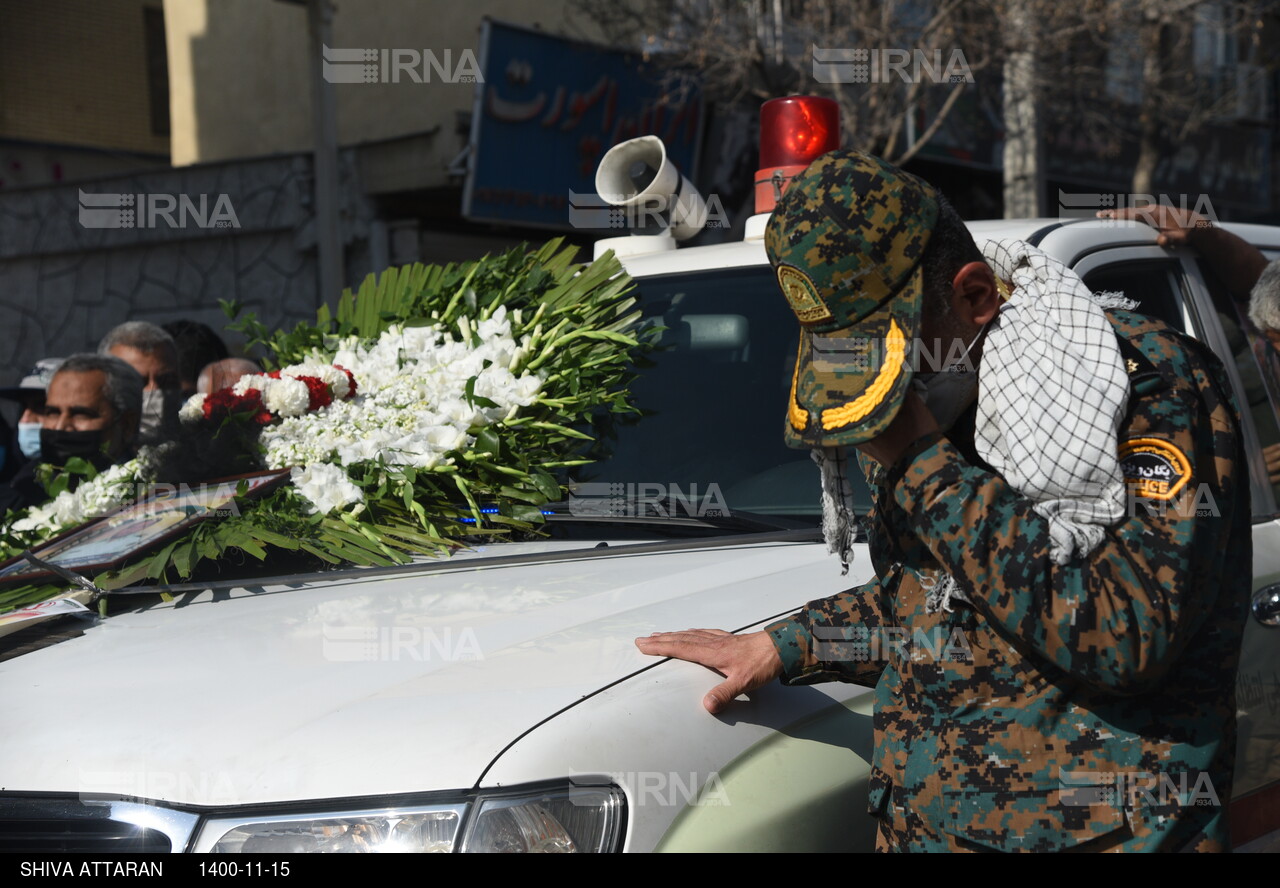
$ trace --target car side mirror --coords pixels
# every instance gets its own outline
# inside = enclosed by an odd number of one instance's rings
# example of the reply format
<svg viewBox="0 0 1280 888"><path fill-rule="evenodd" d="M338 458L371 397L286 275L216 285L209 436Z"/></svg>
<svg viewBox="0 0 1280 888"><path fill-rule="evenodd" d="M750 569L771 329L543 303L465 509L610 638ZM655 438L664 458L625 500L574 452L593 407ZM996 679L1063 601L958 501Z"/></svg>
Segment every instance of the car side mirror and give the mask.
<svg viewBox="0 0 1280 888"><path fill-rule="evenodd" d="M1264 626L1273 627L1280 627L1280 583L1267 586L1259 590L1253 595L1251 603L1251 611L1255 619Z"/></svg>

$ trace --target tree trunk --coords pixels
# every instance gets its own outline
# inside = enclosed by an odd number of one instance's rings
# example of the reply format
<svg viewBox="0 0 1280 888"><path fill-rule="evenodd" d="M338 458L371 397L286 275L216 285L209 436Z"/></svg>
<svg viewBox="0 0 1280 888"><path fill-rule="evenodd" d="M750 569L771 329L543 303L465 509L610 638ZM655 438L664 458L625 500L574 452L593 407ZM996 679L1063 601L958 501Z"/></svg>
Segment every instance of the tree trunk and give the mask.
<svg viewBox="0 0 1280 888"><path fill-rule="evenodd" d="M1160 135L1159 121L1161 110L1158 106L1163 73L1161 56L1163 27L1160 21L1148 19L1142 25L1142 39L1144 54L1139 115L1139 151L1131 181L1131 194L1153 195L1154 175L1161 153L1159 141Z"/></svg>
<svg viewBox="0 0 1280 888"><path fill-rule="evenodd" d="M1024 0L1015 0L1009 5L1007 22L1010 51L1003 67L1003 114L1005 137L1003 152L1004 218L1036 217L1045 215L1045 173L1040 114L1037 105L1037 41L1033 12Z"/></svg>

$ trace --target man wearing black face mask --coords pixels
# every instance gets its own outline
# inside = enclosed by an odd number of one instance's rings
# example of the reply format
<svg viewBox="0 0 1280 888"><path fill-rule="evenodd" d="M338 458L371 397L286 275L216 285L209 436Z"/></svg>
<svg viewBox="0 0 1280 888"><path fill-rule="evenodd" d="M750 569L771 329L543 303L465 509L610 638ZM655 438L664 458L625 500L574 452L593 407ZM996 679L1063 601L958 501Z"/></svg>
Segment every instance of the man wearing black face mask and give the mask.
<svg viewBox="0 0 1280 888"><path fill-rule="evenodd" d="M121 359L105 355L81 354L66 359L50 381L41 420L41 457L23 466L7 486L0 488L0 515L10 509L26 508L44 501L46 494L37 479L37 470L41 462L61 467L74 457L84 458L100 471L131 457L136 448L143 397L143 380L136 371Z"/></svg>

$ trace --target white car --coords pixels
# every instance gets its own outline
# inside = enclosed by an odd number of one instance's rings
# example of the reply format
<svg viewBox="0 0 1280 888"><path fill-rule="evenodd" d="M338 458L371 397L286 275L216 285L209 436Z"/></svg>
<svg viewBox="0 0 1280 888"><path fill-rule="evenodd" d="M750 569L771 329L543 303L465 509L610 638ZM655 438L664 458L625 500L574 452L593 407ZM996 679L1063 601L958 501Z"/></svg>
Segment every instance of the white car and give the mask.
<svg viewBox="0 0 1280 888"><path fill-rule="evenodd" d="M396 850L476 851L853 850L872 848L875 825L864 811L872 741L870 690L854 684L762 688L715 718L699 702L717 678L699 666L642 656L632 638L661 630L708 626L746 632L870 578L870 558L860 545L845 577L817 531L818 480L808 455L783 447L781 429L796 327L769 271L757 216L744 242L627 257L646 315L665 326L663 350L633 388L645 418L601 429L609 457L591 468L544 541L490 544L438 561L395 567L171 588L173 603L140 594L136 611L46 634L18 656L10 635L0 666L0 849L273 852ZM1193 254L1158 247L1145 225L1049 220L973 223L976 237L1023 237L1075 268L1094 289L1122 290L1150 312L1204 339L1225 359L1247 411L1255 521L1255 589L1280 584L1280 523L1258 450L1280 438L1248 345ZM1236 825L1242 842L1280 826L1280 633L1250 617L1241 669ZM1280 254L1280 228L1228 226L1273 255Z"/></svg>

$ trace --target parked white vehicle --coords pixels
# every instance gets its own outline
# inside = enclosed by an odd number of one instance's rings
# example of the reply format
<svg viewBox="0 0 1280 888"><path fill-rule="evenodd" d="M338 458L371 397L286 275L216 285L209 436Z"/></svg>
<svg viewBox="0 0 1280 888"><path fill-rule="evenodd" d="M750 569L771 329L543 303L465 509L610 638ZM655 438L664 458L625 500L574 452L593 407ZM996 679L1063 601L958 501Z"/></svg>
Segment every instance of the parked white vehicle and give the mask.
<svg viewBox="0 0 1280 888"><path fill-rule="evenodd" d="M551 540L482 545L447 559L397 567L174 588L174 602L139 596L139 609L63 633L64 639L0 662L0 707L8 726L0 740L0 849L36 850L130 848L155 851L449 851L847 850L871 848L875 825L865 813L872 736L869 688L844 684L759 690L716 718L699 703L716 679L699 666L641 656L632 638L659 630L716 626L745 632L868 579L871 559L860 545L846 577L816 531L819 480L807 455L782 446L781 426L794 349L795 324L768 267L758 215L743 242L627 256L646 316L663 325L665 345L633 388L644 419L604 429L609 457L591 468L568 506L550 518ZM1193 254L1155 246L1155 232L1141 225L1046 219L973 223L975 237L1020 237L1069 264L1095 289L1122 290L1151 312L1202 338L1225 358L1247 413L1255 521L1255 589L1280 584L1280 522L1258 449L1280 439L1251 351ZM1280 717L1280 633L1250 618L1240 676L1240 741L1236 792L1250 837L1280 826ZM1227 226L1273 255L1280 255L1280 228ZM1269 823L1250 813L1270 806Z"/></svg>

